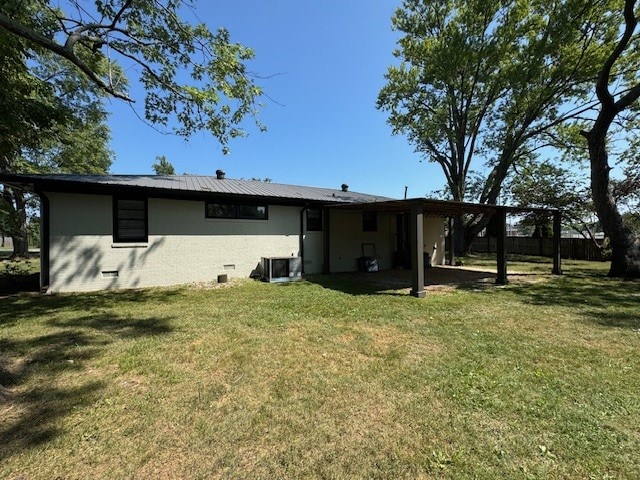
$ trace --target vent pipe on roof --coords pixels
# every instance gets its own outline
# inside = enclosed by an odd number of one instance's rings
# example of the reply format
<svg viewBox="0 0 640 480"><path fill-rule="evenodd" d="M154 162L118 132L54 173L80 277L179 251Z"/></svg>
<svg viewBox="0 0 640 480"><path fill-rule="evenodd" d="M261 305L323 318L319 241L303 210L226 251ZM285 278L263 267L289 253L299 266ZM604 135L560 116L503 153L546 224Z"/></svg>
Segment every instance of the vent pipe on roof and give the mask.
<svg viewBox="0 0 640 480"><path fill-rule="evenodd" d="M347 192L349 187L347 184L343 183L341 186L342 193L343 192Z"/></svg>
<svg viewBox="0 0 640 480"><path fill-rule="evenodd" d="M222 180L225 179L225 173L223 170L219 169L214 173L216 173L216 177L218 180Z"/></svg>

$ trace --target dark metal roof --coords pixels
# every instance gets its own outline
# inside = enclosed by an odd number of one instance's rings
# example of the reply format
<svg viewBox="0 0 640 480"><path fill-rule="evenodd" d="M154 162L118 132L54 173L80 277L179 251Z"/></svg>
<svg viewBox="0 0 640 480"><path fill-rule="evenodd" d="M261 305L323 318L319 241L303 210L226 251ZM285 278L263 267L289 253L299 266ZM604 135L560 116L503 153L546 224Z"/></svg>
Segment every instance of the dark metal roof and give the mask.
<svg viewBox="0 0 640 480"><path fill-rule="evenodd" d="M524 209L513 207L418 198L399 200L386 197L333 189L272 183L252 180L220 179L214 176L182 175L163 176L155 175L77 175L67 174L33 175L0 174L0 182L32 191L53 191L110 194L117 192L132 192L150 195L177 198L196 198L209 197L226 198L239 196L252 200L268 200L274 203L292 204L311 203L317 205L329 205L335 209L345 209L386 213L397 213L410 211L412 205L421 205L424 215L445 217L465 214L484 213L492 214L501 209L510 213L551 212L555 209L531 208Z"/></svg>
<svg viewBox="0 0 640 480"><path fill-rule="evenodd" d="M214 176L182 175L161 176L157 175L77 175L63 174L41 175L18 175L6 174L0 176L0 182L32 190L74 191L85 190L89 187L95 189L96 193L111 189L132 189L173 196L180 196L186 194L194 194L224 196L244 196L252 198L295 200L328 203L354 203L384 201L391 198L335 189L281 184L251 180L219 179Z"/></svg>

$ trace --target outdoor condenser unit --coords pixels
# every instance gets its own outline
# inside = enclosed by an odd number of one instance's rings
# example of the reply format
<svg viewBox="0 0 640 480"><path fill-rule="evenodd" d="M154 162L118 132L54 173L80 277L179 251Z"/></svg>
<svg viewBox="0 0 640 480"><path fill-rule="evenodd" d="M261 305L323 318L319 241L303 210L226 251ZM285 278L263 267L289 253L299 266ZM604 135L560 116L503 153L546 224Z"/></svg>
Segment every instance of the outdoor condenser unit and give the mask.
<svg viewBox="0 0 640 480"><path fill-rule="evenodd" d="M298 281L302 279L302 262L300 257L262 257L262 276L263 280L271 283L280 282L285 282Z"/></svg>

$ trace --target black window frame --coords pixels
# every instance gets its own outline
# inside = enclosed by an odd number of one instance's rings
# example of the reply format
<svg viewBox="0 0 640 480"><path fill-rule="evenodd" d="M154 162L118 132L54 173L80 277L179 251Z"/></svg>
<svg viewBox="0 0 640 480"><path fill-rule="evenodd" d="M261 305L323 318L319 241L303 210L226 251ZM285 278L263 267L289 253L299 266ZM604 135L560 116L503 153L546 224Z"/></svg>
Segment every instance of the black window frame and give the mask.
<svg viewBox="0 0 640 480"><path fill-rule="evenodd" d="M378 219L377 212L362 212L362 224L363 232L378 232Z"/></svg>
<svg viewBox="0 0 640 480"><path fill-rule="evenodd" d="M205 201L205 218L210 219L242 220L260 220L264 221L269 219L269 206L265 204L253 202L224 202L209 200ZM211 215L209 207L211 205L222 205L227 207L231 207L232 215ZM249 207L264 208L264 217L245 215L242 214L242 207Z"/></svg>
<svg viewBox="0 0 640 480"><path fill-rule="evenodd" d="M312 232L319 232L323 231L323 212L321 208L308 208L306 212L306 227L307 231ZM309 213L313 211L314 212L318 212L318 217L310 220Z"/></svg>
<svg viewBox="0 0 640 480"><path fill-rule="evenodd" d="M113 243L148 243L148 198L139 196L113 196ZM119 203L121 201L130 201L143 202L144 208L144 235L137 237L122 237L119 224L119 210L120 212Z"/></svg>

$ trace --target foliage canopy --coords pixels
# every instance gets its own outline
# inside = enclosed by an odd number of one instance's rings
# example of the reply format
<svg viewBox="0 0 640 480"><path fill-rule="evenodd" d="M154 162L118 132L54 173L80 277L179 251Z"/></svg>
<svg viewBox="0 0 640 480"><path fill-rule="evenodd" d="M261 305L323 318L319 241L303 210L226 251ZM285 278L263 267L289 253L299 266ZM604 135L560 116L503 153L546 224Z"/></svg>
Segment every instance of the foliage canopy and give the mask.
<svg viewBox="0 0 640 480"><path fill-rule="evenodd" d="M0 33L20 37L30 49L46 50L64 58L106 94L133 103L124 72L137 72L137 79L145 89L144 116L150 122L186 137L199 130L207 130L226 147L230 138L246 134L240 126L244 116L256 116L256 100L262 93L244 64L255 56L252 50L230 40L229 32L223 27L212 33L203 23L192 25L178 16L194 6L192 1L172 0L161 2L149 0L97 0L91 4L78 0L67 0L64 11L58 2L46 0L30 0L19 2L12 0L0 4Z"/></svg>
<svg viewBox="0 0 640 480"><path fill-rule="evenodd" d="M453 200L467 200L471 168L483 172L484 181L474 201L496 204L505 179L514 163L533 159L540 149L555 142L555 128L590 106L586 96L607 51L602 47L615 39L619 24L612 1L530 0L405 0L392 19L393 27L402 33L395 54L401 63L390 67L386 75L387 83L380 92L377 106L390 114L388 121L394 133L406 135L419 153L442 167ZM487 223L487 218L471 217L466 226L467 240L473 238Z"/></svg>

